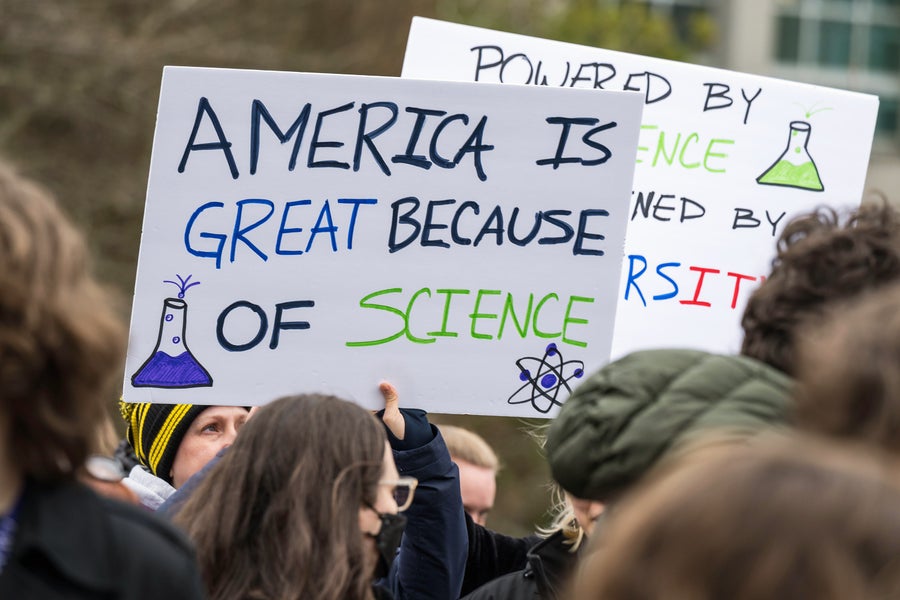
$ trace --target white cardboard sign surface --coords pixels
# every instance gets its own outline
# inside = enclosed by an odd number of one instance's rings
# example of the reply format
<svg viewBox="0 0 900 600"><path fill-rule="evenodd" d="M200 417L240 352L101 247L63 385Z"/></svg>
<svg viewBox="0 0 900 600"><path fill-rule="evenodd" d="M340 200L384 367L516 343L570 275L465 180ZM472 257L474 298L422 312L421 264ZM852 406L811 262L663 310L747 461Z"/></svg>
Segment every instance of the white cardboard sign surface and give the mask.
<svg viewBox="0 0 900 600"><path fill-rule="evenodd" d="M636 349L659 347L691 347L717 352L737 352L741 340L740 317L749 295L769 272L777 235L792 217L822 204L844 209L860 204L879 105L877 97L867 95L420 18L413 19L402 75L407 78L517 84L521 87L640 91L645 103L631 203L612 355L614 359Z"/></svg>
<svg viewBox="0 0 900 600"><path fill-rule="evenodd" d="M608 361L642 106L640 94L577 92L370 77L171 67L164 70L152 156L124 384L125 401L257 406L284 395L307 392L333 393L374 409L383 404L376 385L385 378L398 386L402 404L442 412L534 416L552 415L579 377Z"/></svg>

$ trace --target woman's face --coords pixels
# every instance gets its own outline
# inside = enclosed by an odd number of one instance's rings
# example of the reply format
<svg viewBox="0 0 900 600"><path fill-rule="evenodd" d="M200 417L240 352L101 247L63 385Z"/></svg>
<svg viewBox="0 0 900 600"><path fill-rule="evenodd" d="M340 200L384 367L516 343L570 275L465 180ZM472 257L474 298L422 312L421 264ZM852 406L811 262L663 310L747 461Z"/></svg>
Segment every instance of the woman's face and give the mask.
<svg viewBox="0 0 900 600"><path fill-rule="evenodd" d="M603 512L605 504L595 501L578 498L567 493L566 496L573 508L576 521L589 538L593 530L595 523Z"/></svg>
<svg viewBox="0 0 900 600"><path fill-rule="evenodd" d="M396 514L399 510L393 495L393 487L379 484L377 488L376 497L372 507L362 506L359 511L359 525L365 541L375 557L376 551L374 540L371 536L377 535L381 527L381 521L379 516L376 512L381 514L390 513ZM390 447L386 441L380 481L398 480L399 476Z"/></svg>
<svg viewBox="0 0 900 600"><path fill-rule="evenodd" d="M201 469L223 448L232 444L238 431L248 418L248 411L241 407L213 406L202 411L194 420L179 447L174 460L171 476L175 488L179 488L194 474Z"/></svg>

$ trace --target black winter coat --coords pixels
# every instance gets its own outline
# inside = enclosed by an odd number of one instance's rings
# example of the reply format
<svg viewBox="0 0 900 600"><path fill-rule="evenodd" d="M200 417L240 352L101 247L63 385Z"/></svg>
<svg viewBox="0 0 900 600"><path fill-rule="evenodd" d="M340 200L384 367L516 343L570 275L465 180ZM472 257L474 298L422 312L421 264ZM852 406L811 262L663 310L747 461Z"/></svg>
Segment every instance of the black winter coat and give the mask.
<svg viewBox="0 0 900 600"><path fill-rule="evenodd" d="M189 542L175 528L142 509L98 496L80 483L67 483L48 485L29 481L26 485L11 553L0 575L0 598L14 600L198 600L206 597Z"/></svg>
<svg viewBox="0 0 900 600"><path fill-rule="evenodd" d="M527 564L529 550L543 540L540 536L532 535L521 538L515 538L495 532L475 523L468 514L465 514L468 542L468 551L462 588L460 596L465 596L483 585L504 575L522 570Z"/></svg>
<svg viewBox="0 0 900 600"><path fill-rule="evenodd" d="M507 574L484 585L465 597L464 600L557 600L566 585L577 563L581 551L572 552L561 530L543 540L533 547L527 554L527 565L523 570Z"/></svg>

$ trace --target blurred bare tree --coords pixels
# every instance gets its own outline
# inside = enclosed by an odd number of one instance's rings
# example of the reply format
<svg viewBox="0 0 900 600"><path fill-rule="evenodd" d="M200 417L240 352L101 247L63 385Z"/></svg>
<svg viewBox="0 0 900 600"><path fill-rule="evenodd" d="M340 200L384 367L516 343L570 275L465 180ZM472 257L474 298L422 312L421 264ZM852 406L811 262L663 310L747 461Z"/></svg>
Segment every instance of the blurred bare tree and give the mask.
<svg viewBox="0 0 900 600"><path fill-rule="evenodd" d="M686 60L696 53L709 49L715 41L716 29L712 16L702 10L690 11L684 22L675 23L667 15L654 10L645 0L494 0L488 3L481 0L439 0L436 9L439 17L446 20L591 46L674 60Z"/></svg>
<svg viewBox="0 0 900 600"><path fill-rule="evenodd" d="M102 276L125 290L132 288L152 136L162 67L168 64L383 75L399 75L410 17L431 10L427 1L393 0L387 9L383 3L344 0L86 0L61 2L57 0L0 0L0 151L29 174L51 186L75 218L89 230Z"/></svg>
<svg viewBox="0 0 900 600"><path fill-rule="evenodd" d="M411 17L420 15L532 35L680 60L711 41L712 27L701 20L687 37L677 35L671 23L647 10L640 2L623 0L395 0L388 2L355 0L0 0L0 154L49 187L88 233L100 275L129 297L133 286L159 86L163 65L181 65L399 76ZM514 419L448 417L442 420L474 428L494 443L507 468L502 472L495 523L509 533L526 533L547 508L546 495L535 491L550 479L546 465L533 441L523 441L522 427L534 427Z"/></svg>

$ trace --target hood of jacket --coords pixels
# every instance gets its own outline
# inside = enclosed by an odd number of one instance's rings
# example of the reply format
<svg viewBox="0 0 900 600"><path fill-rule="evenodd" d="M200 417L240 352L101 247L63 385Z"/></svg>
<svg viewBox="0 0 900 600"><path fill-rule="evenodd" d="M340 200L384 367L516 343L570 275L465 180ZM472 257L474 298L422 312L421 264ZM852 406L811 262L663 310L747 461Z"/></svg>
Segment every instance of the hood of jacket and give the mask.
<svg viewBox="0 0 900 600"><path fill-rule="evenodd" d="M737 435L748 435L786 423L792 380L785 374L762 362L744 356L718 355L696 350L667 349L635 352L605 366L585 380L567 400L547 431L546 450L553 477L567 491L580 498L608 501L625 491L654 466L670 449L715 429Z"/></svg>

